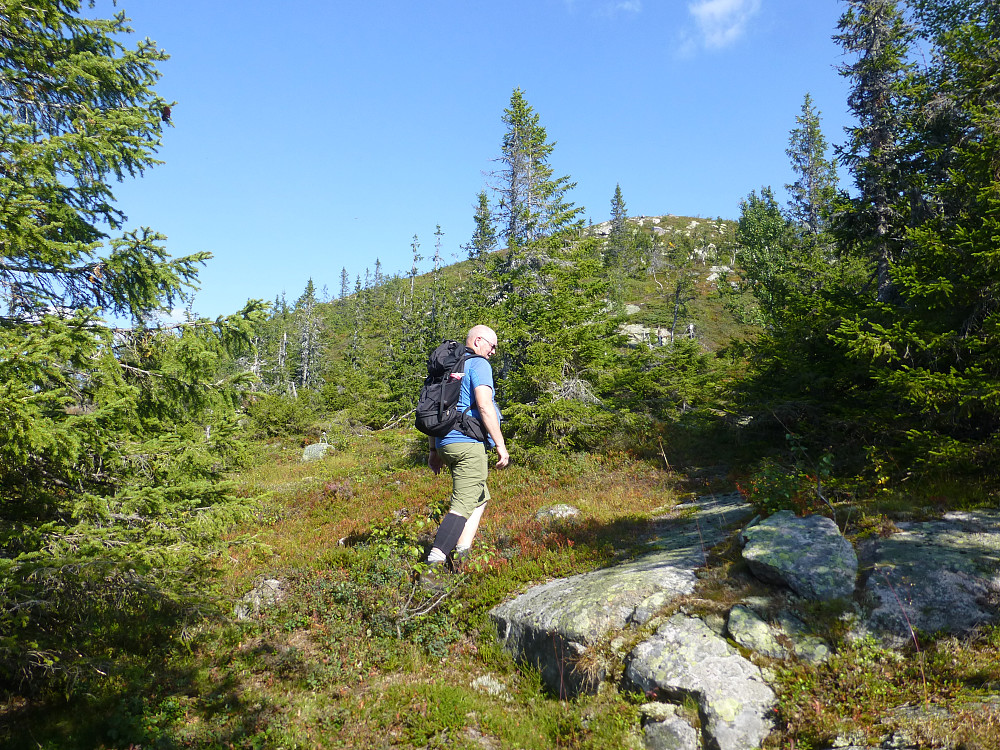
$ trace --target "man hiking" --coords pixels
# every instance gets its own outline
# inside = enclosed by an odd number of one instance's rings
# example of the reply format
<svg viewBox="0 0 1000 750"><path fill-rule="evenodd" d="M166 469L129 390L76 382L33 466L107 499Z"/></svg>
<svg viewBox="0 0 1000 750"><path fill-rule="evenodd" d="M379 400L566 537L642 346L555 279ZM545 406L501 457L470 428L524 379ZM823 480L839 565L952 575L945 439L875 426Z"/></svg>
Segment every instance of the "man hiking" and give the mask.
<svg viewBox="0 0 1000 750"><path fill-rule="evenodd" d="M428 556L429 570L423 577L425 583L433 584L442 571L450 555L454 564L466 556L474 538L490 495L487 485L488 463L485 444L456 428L443 437L429 437L428 467L437 475L445 464L451 471L453 482L450 508L438 529L433 546ZM496 468L505 468L509 463L509 456L500 427L501 415L496 403L492 368L488 360L496 350L498 342L497 334L488 326L476 325L469 331L465 344L469 359L465 361L464 374L456 373L462 380L458 407L460 413L471 407L467 413L481 422L489 443L498 453Z"/></svg>

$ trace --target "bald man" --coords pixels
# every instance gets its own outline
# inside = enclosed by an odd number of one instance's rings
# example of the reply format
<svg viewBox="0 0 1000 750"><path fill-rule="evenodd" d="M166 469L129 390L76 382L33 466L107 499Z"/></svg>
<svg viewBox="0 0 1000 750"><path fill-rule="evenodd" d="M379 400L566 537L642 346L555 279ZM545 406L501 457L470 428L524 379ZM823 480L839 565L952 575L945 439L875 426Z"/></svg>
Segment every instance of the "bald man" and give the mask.
<svg viewBox="0 0 1000 750"><path fill-rule="evenodd" d="M450 508L440 525L427 561L430 567L424 577L425 583L435 584L449 557L458 562L468 553L490 496L487 486L488 462L484 443L455 429L443 438L429 437L428 465L437 475L446 464L452 473L453 485ZM469 414L481 421L491 447L496 449L498 456L495 468L505 468L509 463L509 456L501 429L501 415L496 403L492 369L488 361L497 349L498 335L486 325L475 325L469 332L465 342L467 354L474 355L465 362L458 408L461 413L470 407Z"/></svg>

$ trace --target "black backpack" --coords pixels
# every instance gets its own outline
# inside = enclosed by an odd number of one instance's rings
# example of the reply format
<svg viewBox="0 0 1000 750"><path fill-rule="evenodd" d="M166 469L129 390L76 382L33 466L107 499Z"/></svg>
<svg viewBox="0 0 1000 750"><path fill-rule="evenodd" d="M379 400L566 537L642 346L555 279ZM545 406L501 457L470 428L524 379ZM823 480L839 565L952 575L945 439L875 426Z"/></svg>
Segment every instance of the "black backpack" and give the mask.
<svg viewBox="0 0 1000 750"><path fill-rule="evenodd" d="M456 428L470 437L483 442L487 440L486 432L480 421L465 411L459 412L458 405L466 361L479 355L469 353L463 345L455 341L447 340L433 350L428 359L428 374L420 392L415 412L415 428L428 436L443 437ZM457 373L463 373L462 377L451 377ZM473 393L472 402L470 409L475 402Z"/></svg>

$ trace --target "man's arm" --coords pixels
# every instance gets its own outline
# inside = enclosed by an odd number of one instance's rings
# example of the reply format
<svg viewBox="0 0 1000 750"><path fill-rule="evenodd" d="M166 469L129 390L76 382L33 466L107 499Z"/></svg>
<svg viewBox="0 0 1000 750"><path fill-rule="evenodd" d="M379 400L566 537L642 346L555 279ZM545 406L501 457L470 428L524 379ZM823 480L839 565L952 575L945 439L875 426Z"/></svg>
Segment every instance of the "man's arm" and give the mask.
<svg viewBox="0 0 1000 750"><path fill-rule="evenodd" d="M480 385L475 387L475 397L480 419L488 433L495 443L498 454L498 460L495 468L503 468L509 464L509 456L501 430L499 420L493 404L493 391L491 387L486 385Z"/></svg>
<svg viewBox="0 0 1000 750"><path fill-rule="evenodd" d="M428 443L429 447L428 464L429 468L433 471L435 475L439 474L443 466L443 461L438 452L436 446L436 439L433 437L429 437Z"/></svg>

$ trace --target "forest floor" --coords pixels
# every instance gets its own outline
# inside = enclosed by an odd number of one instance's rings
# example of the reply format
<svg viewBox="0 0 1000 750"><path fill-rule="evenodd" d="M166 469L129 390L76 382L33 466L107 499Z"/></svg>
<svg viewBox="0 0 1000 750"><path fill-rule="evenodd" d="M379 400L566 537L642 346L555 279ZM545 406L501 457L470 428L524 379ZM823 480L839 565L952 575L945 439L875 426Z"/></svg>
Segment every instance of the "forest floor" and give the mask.
<svg viewBox="0 0 1000 750"><path fill-rule="evenodd" d="M641 747L639 707L646 699L606 683L598 693L561 701L546 692L536 671L515 664L499 644L487 612L498 603L538 582L595 569L642 553L659 517L694 496L732 491L735 478L715 463L672 471L661 457L644 460L622 454L561 456L518 450L512 467L490 474L492 498L465 573L452 578L443 592L428 591L414 582L429 540L447 504L451 478L433 475L422 463L423 441L406 429L346 435L322 460L303 463L301 442L264 444L252 467L233 478L237 491L254 509L253 517L231 532L225 554L218 558L208 595L214 606L156 653L113 676L103 691L56 708L11 697L0 716L16 723L0 735L11 748L322 748L326 747L579 748ZM986 628L969 639L927 639L920 653L892 653L873 644L843 645L830 667L771 664L778 683L777 727L767 747L820 748L840 735L873 740L881 735L880 723L892 712L923 706L929 710L922 722L924 747L995 748L1000 727L956 713L929 711L980 698L1000 686L1000 629ZM698 596L736 601L750 585L732 550L719 549L709 559ZM233 613L245 595L266 580L280 581L280 600L241 620ZM555 529L535 519L539 509L561 502L580 509L583 522ZM697 722L696 707L686 706L690 720Z"/></svg>

